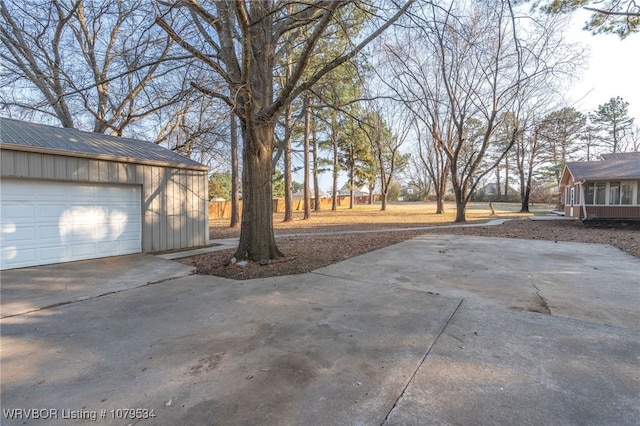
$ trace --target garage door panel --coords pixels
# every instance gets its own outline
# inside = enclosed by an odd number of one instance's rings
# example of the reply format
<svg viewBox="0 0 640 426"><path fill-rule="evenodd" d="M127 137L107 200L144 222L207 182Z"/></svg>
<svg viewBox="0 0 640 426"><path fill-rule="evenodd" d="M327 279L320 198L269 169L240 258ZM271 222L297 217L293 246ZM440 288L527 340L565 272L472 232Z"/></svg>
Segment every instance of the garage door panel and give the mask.
<svg viewBox="0 0 640 426"><path fill-rule="evenodd" d="M17 226L14 224L3 223L5 222L3 220L2 245L28 240L32 240L36 237L35 227L31 226Z"/></svg>
<svg viewBox="0 0 640 426"><path fill-rule="evenodd" d="M71 251L70 255L72 258L87 257L93 257L97 254L95 245L90 243L86 244L74 244L69 247Z"/></svg>
<svg viewBox="0 0 640 426"><path fill-rule="evenodd" d="M2 199L25 200L33 200L35 193L35 187L20 187L16 186L2 185L0 188L0 196Z"/></svg>
<svg viewBox="0 0 640 426"><path fill-rule="evenodd" d="M38 235L40 240L44 242L48 241L49 242L54 241L59 242L61 238L60 227L55 225L41 225L37 227L38 231Z"/></svg>
<svg viewBox="0 0 640 426"><path fill-rule="evenodd" d="M92 200L95 196L95 192L97 187L95 185L77 184L73 189L78 200ZM105 193L106 187L100 191Z"/></svg>
<svg viewBox="0 0 640 426"><path fill-rule="evenodd" d="M64 199L68 196L69 188L64 186L56 185L36 185L34 192L35 199L40 200L57 200Z"/></svg>
<svg viewBox="0 0 640 426"><path fill-rule="evenodd" d="M44 247L40 247L40 258L48 263L56 263L64 261L64 259L68 258L68 252L67 247L56 245L58 246Z"/></svg>
<svg viewBox="0 0 640 426"><path fill-rule="evenodd" d="M126 231L120 234L119 238L118 236L118 241L138 241L139 234L133 230L127 232Z"/></svg>
<svg viewBox="0 0 640 426"><path fill-rule="evenodd" d="M67 208L67 205L62 203L58 204L49 202L38 201L36 205L42 205L42 208L36 210L36 217L40 219L55 219L57 222Z"/></svg>
<svg viewBox="0 0 640 426"><path fill-rule="evenodd" d="M25 220L29 220L34 217L35 211L35 206L31 205L28 205L24 202L20 202L16 204L12 205L5 205L4 203L7 198L3 198L2 214L3 222L8 221L18 223L24 222Z"/></svg>
<svg viewBox="0 0 640 426"><path fill-rule="evenodd" d="M124 241L120 241L120 244L121 250L126 251L135 250L137 246L138 248L140 243L138 241L134 240L122 240Z"/></svg>
<svg viewBox="0 0 640 426"><path fill-rule="evenodd" d="M9 262L14 263L18 265L30 265L37 261L37 250L34 248L24 248L13 245L3 245L2 250L2 261L3 265Z"/></svg>
<svg viewBox="0 0 640 426"><path fill-rule="evenodd" d="M117 255L141 252L141 223L140 190L138 186L115 185L91 185L85 183L7 180L2 180L0 184L2 196L2 260L1 269L5 269Z"/></svg>
<svg viewBox="0 0 640 426"><path fill-rule="evenodd" d="M71 240L72 239L76 241L81 241L85 239L89 239L96 235L99 231L95 229L100 227L95 227L93 223L78 223L76 222L67 228L70 232L68 231L63 234L63 238ZM96 236L99 237L99 235Z"/></svg>
<svg viewBox="0 0 640 426"><path fill-rule="evenodd" d="M100 253L107 254L113 254L117 253L121 250L121 246L120 242L114 241L112 242L108 242L98 243L98 248Z"/></svg>

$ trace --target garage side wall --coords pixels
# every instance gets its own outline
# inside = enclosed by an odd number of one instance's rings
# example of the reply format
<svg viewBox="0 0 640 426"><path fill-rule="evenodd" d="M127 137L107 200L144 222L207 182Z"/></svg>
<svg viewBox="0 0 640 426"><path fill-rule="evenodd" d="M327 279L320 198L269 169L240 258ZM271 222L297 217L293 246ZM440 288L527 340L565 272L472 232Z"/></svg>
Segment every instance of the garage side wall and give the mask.
<svg viewBox="0 0 640 426"><path fill-rule="evenodd" d="M4 149L0 153L1 177L5 177L80 182L90 182L104 184L121 184L140 185L142 189L142 251L147 252L193 247L208 244L208 206L206 180L206 171L148 165L47 154L8 150Z"/></svg>

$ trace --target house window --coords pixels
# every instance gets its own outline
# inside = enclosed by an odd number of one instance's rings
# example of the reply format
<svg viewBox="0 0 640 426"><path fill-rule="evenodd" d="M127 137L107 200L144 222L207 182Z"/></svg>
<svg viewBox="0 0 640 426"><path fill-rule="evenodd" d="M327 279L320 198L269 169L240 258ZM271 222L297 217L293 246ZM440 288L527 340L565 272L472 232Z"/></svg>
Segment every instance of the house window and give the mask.
<svg viewBox="0 0 640 426"><path fill-rule="evenodd" d="M585 186L586 191L585 198L585 204L594 204L594 189L595 187L593 183L590 183Z"/></svg>
<svg viewBox="0 0 640 426"><path fill-rule="evenodd" d="M594 204L603 205L607 204L606 203L606 186L607 186L606 182L597 182L599 183L595 183L595 194L594 198L595 200Z"/></svg>
<svg viewBox="0 0 640 426"><path fill-rule="evenodd" d="M633 192L634 186L632 182L622 182L621 185L620 204L626 205L630 205L632 204Z"/></svg>
<svg viewBox="0 0 640 426"><path fill-rule="evenodd" d="M572 187L570 189L570 206L574 206L575 200L575 189L576 188Z"/></svg>
<svg viewBox="0 0 640 426"><path fill-rule="evenodd" d="M635 200L636 182L630 181L618 181L616 182L589 182L585 184L585 204L590 205L633 205ZM640 181L638 184L638 201L640 201ZM576 194L576 203L578 203L579 194Z"/></svg>
<svg viewBox="0 0 640 426"><path fill-rule="evenodd" d="M621 183L619 182L610 182L609 187L609 204L612 205L616 205L621 204L620 195Z"/></svg>
<svg viewBox="0 0 640 426"><path fill-rule="evenodd" d="M607 186L607 182L593 182L587 184L586 187L585 204L606 205Z"/></svg>

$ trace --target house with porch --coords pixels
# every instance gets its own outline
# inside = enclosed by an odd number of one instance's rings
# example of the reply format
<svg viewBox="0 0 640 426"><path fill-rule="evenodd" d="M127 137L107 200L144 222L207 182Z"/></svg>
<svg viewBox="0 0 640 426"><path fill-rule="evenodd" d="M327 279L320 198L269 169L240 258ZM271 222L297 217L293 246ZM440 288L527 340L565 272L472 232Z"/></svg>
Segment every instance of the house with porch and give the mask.
<svg viewBox="0 0 640 426"><path fill-rule="evenodd" d="M569 162L564 167L560 183L560 190L563 197L565 217L578 218L585 221L612 220L629 220L640 221L640 152L603 154L600 161L576 162Z"/></svg>

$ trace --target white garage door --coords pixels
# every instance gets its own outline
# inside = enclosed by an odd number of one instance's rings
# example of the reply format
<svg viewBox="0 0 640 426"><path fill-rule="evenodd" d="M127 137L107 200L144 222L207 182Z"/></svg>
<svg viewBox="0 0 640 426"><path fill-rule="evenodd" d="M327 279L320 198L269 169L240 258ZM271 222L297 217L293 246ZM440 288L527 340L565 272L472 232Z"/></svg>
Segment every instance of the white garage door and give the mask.
<svg viewBox="0 0 640 426"><path fill-rule="evenodd" d="M0 183L2 254L0 269L7 269L134 253L141 252L141 205L140 188L136 186L110 185L98 185L86 183L53 182L3 179Z"/></svg>

